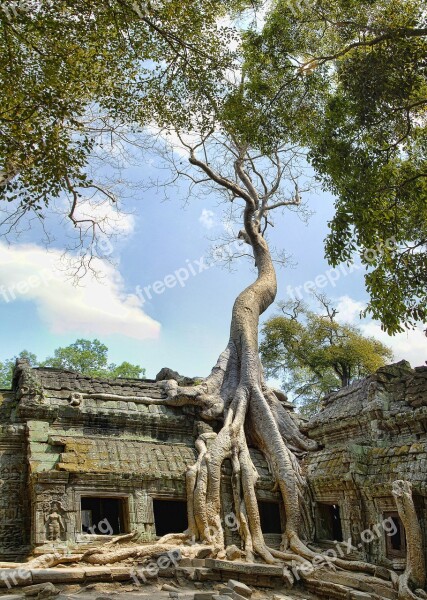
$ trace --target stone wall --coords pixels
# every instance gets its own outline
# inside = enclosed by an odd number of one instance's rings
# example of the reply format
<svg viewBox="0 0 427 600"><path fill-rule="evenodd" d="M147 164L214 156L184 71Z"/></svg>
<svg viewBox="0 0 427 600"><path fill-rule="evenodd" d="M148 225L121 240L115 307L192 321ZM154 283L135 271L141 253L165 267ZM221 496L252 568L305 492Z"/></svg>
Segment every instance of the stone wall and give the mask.
<svg viewBox="0 0 427 600"><path fill-rule="evenodd" d="M20 559L28 552L29 542L29 524L30 526L28 496L26 492L27 472L25 433L24 425L19 423L13 423L13 415L16 405L13 394L9 391L0 391L0 555L2 559L11 561Z"/></svg>
<svg viewBox="0 0 427 600"><path fill-rule="evenodd" d="M384 513L396 511L396 506L391 491L392 481L399 479L409 480L412 484L414 496L424 535L425 554L427 547L427 367L412 369L408 363L403 362L380 369L373 375L325 399L324 408L306 425L306 431L310 437L318 441L322 449L306 456L305 467L312 489L315 503L336 504L340 509L344 541L350 539L358 551L353 554L382 565L402 568L405 562L403 558L391 558L387 556L385 531L375 534L375 527L384 520ZM375 535L370 543L365 541L372 536L361 533L367 530L374 531Z"/></svg>
<svg viewBox="0 0 427 600"><path fill-rule="evenodd" d="M136 531L142 542L157 538L153 504L157 500L185 500L185 472L196 459L194 440L208 426L200 420L195 407L174 408L147 403L147 399L162 400L165 396L161 382L146 380L99 380L56 369L31 369L23 362L16 367L12 391L0 393L0 560L13 560L28 554L30 548L41 553L54 547L85 548L98 541L98 533L83 533L82 498L102 498L122 502L128 531ZM407 362L379 369L376 374L326 399L322 410L305 427L306 433L320 444L320 450L306 454L303 464L312 492L319 534L319 504L338 507L344 541L350 539L354 547L350 555L395 568L403 568L405 559L388 557L383 532L369 542L362 539L364 530L371 530L382 521L385 513L397 510L390 489L395 479L411 480L427 547L427 368L411 369ZM259 475L257 494L259 501L278 502L282 531L285 525L284 509L264 458L258 451L250 450ZM222 475L223 519L233 511L230 464L225 461ZM226 543L239 543L236 533L226 528ZM278 546L281 535L267 534L268 544ZM329 547L334 540L317 539L319 547Z"/></svg>
<svg viewBox="0 0 427 600"><path fill-rule="evenodd" d="M8 452L16 454L16 459L20 464L26 493L21 494L31 509L27 514L31 535L25 539L37 553L49 551L53 547L88 547L97 541L97 531L89 534L82 532L82 498L96 498L120 500L126 513L126 528L136 533L141 541L150 541L157 538L153 507L154 500L185 500L185 472L196 460L195 439L206 424L199 421L195 407L176 408L146 403L146 399L160 400L165 397L162 384L148 380L99 380L56 369L31 369L23 362L15 370L14 390L9 396L15 399L15 411L9 417L11 422L16 422L20 433L20 456L7 441ZM260 475L258 487L260 499L279 500L262 453L253 450L253 458ZM223 471L224 518L232 508L229 464L225 464ZM270 542L278 546L281 537L272 535ZM235 539L231 531L226 531L229 542ZM0 549L0 560L7 559ZM16 545L22 545L17 536Z"/></svg>

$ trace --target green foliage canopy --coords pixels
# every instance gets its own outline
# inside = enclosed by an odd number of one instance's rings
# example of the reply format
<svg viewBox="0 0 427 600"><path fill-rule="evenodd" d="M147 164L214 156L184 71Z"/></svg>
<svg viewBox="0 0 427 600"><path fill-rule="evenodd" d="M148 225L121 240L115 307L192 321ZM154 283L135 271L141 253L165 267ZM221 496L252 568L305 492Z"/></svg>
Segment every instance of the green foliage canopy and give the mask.
<svg viewBox="0 0 427 600"><path fill-rule="evenodd" d="M365 282L371 298L367 310L392 334L402 330L402 323L409 327L427 319L427 20L424 1L418 0L317 0L311 2L293 2L278 0L268 14L263 31L246 35L247 79L253 101L263 108L264 120L260 125L259 144L290 133L295 140L309 149L309 158L325 187L336 196L335 212L326 242L326 256L332 265L350 261L357 252L366 268Z"/></svg>
<svg viewBox="0 0 427 600"><path fill-rule="evenodd" d="M52 199L67 194L70 200L70 218L79 229L74 210L84 195L98 192L114 203L116 198L93 178L89 165L101 150L104 134L123 140L123 126L128 142L149 124L208 132L217 118L231 134L265 149L277 146L281 139L309 149L309 157L325 187L336 196L336 208L326 243L326 256L332 265L348 261L358 252L366 269L366 285L371 297L368 309L390 334L427 319L427 204L426 184L427 31L425 5L421 0L279 0L271 4L262 32L243 19L244 45L237 50L241 84L232 86L229 76L236 64L232 48L236 30L218 24L221 18L246 7L247 3L233 0L200 0L188 3L178 1L138 3L131 0L110 0L104 3L41 0L36 3L16 3L17 10L0 10L0 205L9 209L5 224L12 229L28 210L42 216ZM97 224L86 223L89 231Z"/></svg>
<svg viewBox="0 0 427 600"><path fill-rule="evenodd" d="M281 305L283 314L268 319L262 327L263 338L260 346L261 358L268 375L274 377L282 377L284 390L294 395L304 414L309 415L319 410L322 397L374 372L392 358L391 350L374 338L364 336L358 328L351 324L337 322L336 317L337 312L325 298L321 297L326 314L317 314L301 302L294 303L290 302Z"/></svg>
<svg viewBox="0 0 427 600"><path fill-rule="evenodd" d="M140 378L145 376L145 369L125 361L118 365L108 362L108 347L97 339L91 340L79 339L68 346L57 348L54 352L54 356L40 362L35 355L25 350L16 357L0 362L0 388L10 388L13 370L17 358L26 359L31 366L50 367L71 370L87 376L111 379L116 378Z"/></svg>
<svg viewBox="0 0 427 600"><path fill-rule="evenodd" d="M0 181L0 202L14 203L19 213L33 211L41 216L53 198L69 192L76 201L85 190L97 190L88 172L88 160L102 148L102 131L115 139L126 125L124 140L130 141L133 131L148 124L166 125L173 116L174 122L189 125L196 112L203 114L203 104L221 96L218 81L223 85L222 71L231 64L228 47L232 34L226 26L220 27L217 22L230 3L224 0L201 0L189 3L172 0L165 2L135 2L131 0L112 0L95 3L89 0L31 1L6 4L0 11ZM16 218L8 222L16 226Z"/></svg>

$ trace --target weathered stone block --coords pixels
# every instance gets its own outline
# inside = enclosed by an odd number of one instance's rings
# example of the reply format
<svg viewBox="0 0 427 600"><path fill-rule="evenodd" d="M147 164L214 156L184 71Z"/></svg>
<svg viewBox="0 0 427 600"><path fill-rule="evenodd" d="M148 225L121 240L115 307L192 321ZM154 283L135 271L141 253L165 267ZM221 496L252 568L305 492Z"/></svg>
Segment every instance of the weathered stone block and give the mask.
<svg viewBox="0 0 427 600"><path fill-rule="evenodd" d="M86 567L85 570L85 575L88 580L94 580L105 581L112 580L112 576L111 569L107 567Z"/></svg>
<svg viewBox="0 0 427 600"><path fill-rule="evenodd" d="M247 598L250 598L252 594L252 590L248 586L241 582L231 579L227 582L227 587L231 590Z"/></svg>
<svg viewBox="0 0 427 600"><path fill-rule="evenodd" d="M60 593L60 590L55 587L50 581L45 583L37 584L28 586L23 589L24 595L29 597L38 596L38 598L46 598L56 596Z"/></svg>
<svg viewBox="0 0 427 600"><path fill-rule="evenodd" d="M220 575L213 570L212 570L208 568L195 568L195 576L196 580L201 581L216 581L220 580Z"/></svg>
<svg viewBox="0 0 427 600"><path fill-rule="evenodd" d="M205 560L203 559L196 558L191 560L191 566L196 567L205 567ZM181 560L181 562L180 565L182 562Z"/></svg>
<svg viewBox="0 0 427 600"><path fill-rule="evenodd" d="M34 569L31 571L32 575L32 579L34 583L40 582L65 583L74 583L83 582L86 578L86 574L85 569L80 568L66 569L58 569L55 568L51 569Z"/></svg>
<svg viewBox="0 0 427 600"><path fill-rule="evenodd" d="M115 566L111 567L110 568L112 579L114 581L126 581L131 579L131 573L129 568L123 567L113 567Z"/></svg>
<svg viewBox="0 0 427 600"><path fill-rule="evenodd" d="M350 596L351 600L372 600L372 595L370 595L370 594L358 591L354 591L350 593Z"/></svg>
<svg viewBox="0 0 427 600"><path fill-rule="evenodd" d="M212 569L224 572L239 573L258 576L259 575L265 575L271 577L282 577L283 569L281 566L270 565L257 563L242 563L212 559L206 558L206 567Z"/></svg>
<svg viewBox="0 0 427 600"><path fill-rule="evenodd" d="M28 436L31 442L43 442L48 443L49 427L49 423L42 421L28 421L27 424Z"/></svg>

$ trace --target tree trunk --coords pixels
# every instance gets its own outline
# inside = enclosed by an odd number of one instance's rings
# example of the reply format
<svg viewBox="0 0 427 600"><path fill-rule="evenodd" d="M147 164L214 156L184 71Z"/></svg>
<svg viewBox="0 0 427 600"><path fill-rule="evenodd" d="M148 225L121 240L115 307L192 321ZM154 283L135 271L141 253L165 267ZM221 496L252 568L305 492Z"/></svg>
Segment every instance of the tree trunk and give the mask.
<svg viewBox="0 0 427 600"><path fill-rule="evenodd" d="M419 595L425 585L426 581L423 546L423 540L421 528L416 512L412 494L411 482L398 480L393 482L392 492L395 499L399 515L405 529L407 555L405 572L399 577L399 599L406 600L411 600L418 597L412 590L417 590Z"/></svg>
<svg viewBox="0 0 427 600"><path fill-rule="evenodd" d="M261 529L255 489L257 474L249 453L247 438L254 442L265 456L282 495L286 516L286 527L283 537L283 547L299 551L303 548L310 552L300 541L301 514L300 505L305 483L296 460L285 443L287 436L291 440L291 444L305 450L315 448L316 444L302 435L290 418L286 419L285 411L265 385L258 353L258 335L259 317L274 301L276 294L276 276L267 244L254 225L250 209L245 210L245 233L253 249L258 272L257 280L243 291L236 300L233 309L229 342L226 352L222 355L225 364L217 366L205 383L205 392L200 399L205 402L208 398L210 406L222 406L224 426L207 448L203 439L199 441L200 451L199 460L191 470L187 480L189 493L193 492L193 498L189 498L189 522L197 538L214 545L219 556L224 554L224 534L221 523L221 499L220 495L221 467L226 458L232 459L234 508L240 523L240 531L245 549L251 558L255 552L268 562L273 563L278 556L277 552L273 553L266 547ZM216 378L218 367L222 370L222 377ZM306 529L312 530L309 523Z"/></svg>

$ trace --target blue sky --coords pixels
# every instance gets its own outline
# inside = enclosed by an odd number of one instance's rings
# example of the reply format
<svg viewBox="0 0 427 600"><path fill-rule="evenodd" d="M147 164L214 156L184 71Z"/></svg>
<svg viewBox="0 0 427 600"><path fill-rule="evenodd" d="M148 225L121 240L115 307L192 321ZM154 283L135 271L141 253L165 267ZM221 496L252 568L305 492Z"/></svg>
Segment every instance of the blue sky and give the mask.
<svg viewBox="0 0 427 600"><path fill-rule="evenodd" d="M235 296L255 277L250 263L240 258L233 273L216 265L203 269L211 244L209 239L223 232L221 210L214 198L201 195L185 205L174 187L170 188L170 198L165 201L153 191L141 191L124 206L133 212L120 223L122 237L109 248L117 267L98 259L97 265L104 277L101 283L87 277L76 288L62 275L51 278L49 272L57 262L65 243L66 224L59 227L52 217L52 223L60 233L47 250L42 243L41 232L35 227L9 246L0 241L0 280L4 287L0 297L0 318L2 326L0 360L13 356L25 348L44 358L57 347L67 345L80 337L101 339L110 349L110 360L116 362L125 360L145 366L148 377L153 377L165 365L187 375L206 375L227 343L231 311ZM305 197L314 214L306 225L296 214L290 212L277 219L271 238L272 243L292 254L296 266L278 270L278 300L288 299L289 287L296 288L323 275L321 290L337 302L341 319L359 323L358 315L367 300L362 270L332 272L324 258L323 241L327 233L327 222L333 214L333 198L326 193L314 192ZM389 339L375 322L367 320L360 324L365 333L374 335L392 346L396 360L406 358L415 365L424 363L426 342L421 329ZM186 280L169 287L174 277L186 278L184 268L189 276ZM143 178L153 169L148 166L139 176ZM25 291L18 293L17 286L23 282ZM303 299L310 301L310 295L302 290ZM278 310L271 307L264 318Z"/></svg>

